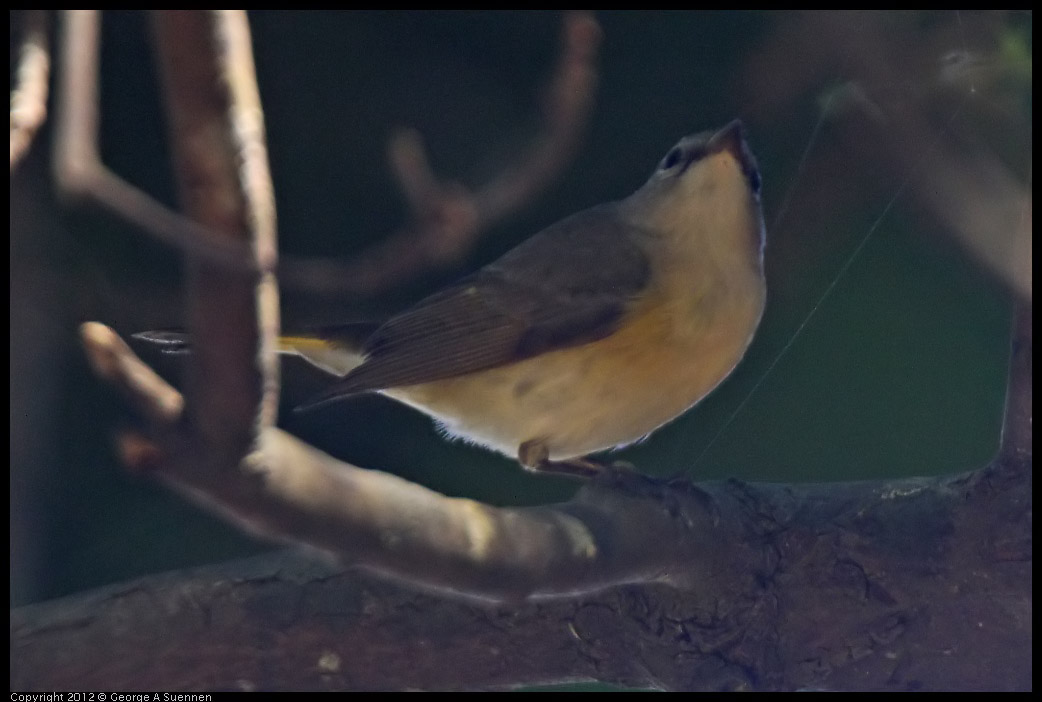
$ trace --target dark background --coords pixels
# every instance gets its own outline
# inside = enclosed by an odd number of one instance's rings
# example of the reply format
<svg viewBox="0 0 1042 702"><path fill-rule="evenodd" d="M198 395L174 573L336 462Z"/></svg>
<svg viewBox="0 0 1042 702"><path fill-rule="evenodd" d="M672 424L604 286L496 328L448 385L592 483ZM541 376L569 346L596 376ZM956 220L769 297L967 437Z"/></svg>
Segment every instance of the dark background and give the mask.
<svg viewBox="0 0 1042 702"><path fill-rule="evenodd" d="M370 301L283 291L283 321L290 328L387 314L490 260L558 218L634 191L678 137L743 118L763 174L767 242L768 308L753 346L732 377L700 405L641 444L616 454L650 474L774 481L839 481L963 471L982 465L997 446L1004 390L1011 297L1000 281L982 270L903 185L905 178L851 143L853 116L828 98L857 85L892 116L916 109L929 126L924 155L934 139L995 154L1023 184L1030 184L1031 14L914 13L845 15L852 34L867 37L835 61L814 61L823 40L805 29L806 16L783 13L598 13L604 33L598 93L584 145L564 173L525 209L485 234L473 254L452 270L432 271ZM113 431L133 421L113 394L90 375L76 340L76 325L94 318L125 333L180 324L179 255L107 216L61 207L50 184L48 126L11 184L11 368L12 604L42 600L152 572L223 560L266 549L152 482L124 474L110 449ZM422 132L438 175L477 185L514 157L538 128L540 98L557 56L560 16L554 13L251 12L277 198L281 247L286 254L348 258L404 223L409 214L385 163L386 142L394 127L410 126ZM286 363L283 426L321 448L352 463L400 474L443 492L505 505L567 500L575 484L527 474L508 458L442 439L427 418L381 397L361 398L303 416L288 411L313 390L314 379L299 364ZM102 146L104 161L124 178L171 204L175 203L145 16L131 11L104 14ZM948 51L963 51L990 69L968 82L939 82L939 67ZM140 349L145 358L176 380L177 361ZM883 79L863 68L873 60L898 55L916 60L892 61ZM760 382L812 309L816 313L764 380Z"/></svg>

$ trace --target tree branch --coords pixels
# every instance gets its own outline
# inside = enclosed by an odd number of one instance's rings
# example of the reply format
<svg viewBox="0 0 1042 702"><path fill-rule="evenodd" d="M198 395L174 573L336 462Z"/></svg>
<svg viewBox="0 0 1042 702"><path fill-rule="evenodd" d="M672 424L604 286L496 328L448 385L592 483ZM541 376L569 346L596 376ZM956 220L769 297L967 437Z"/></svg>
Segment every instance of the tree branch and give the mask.
<svg viewBox="0 0 1042 702"><path fill-rule="evenodd" d="M459 260L471 250L479 235L495 223L516 212L548 185L573 158L587 124L597 87L596 61L602 31L591 13L575 12L565 14L560 57L545 100L542 129L515 163L507 164L499 174L472 192L458 182L440 182L434 174L425 153L420 135L415 130L402 130L392 137L387 152L393 172L413 212L413 223L392 234L355 260L345 263L299 259L285 261L280 269L280 280L292 286L330 294L375 295L422 272Z"/></svg>
<svg viewBox="0 0 1042 702"><path fill-rule="evenodd" d="M413 224L389 236L358 260L342 263L311 259L287 259L278 264L281 285L322 294L372 296L423 271L455 261L467 253L480 233L516 210L547 185L571 159L585 129L596 88L596 61L601 29L588 13L566 14L563 47L544 111L544 128L517 163L506 166L500 175L473 193L457 183L439 183L432 174L417 135L410 131L395 136L390 143L390 161L415 214ZM247 246L221 235L219 228L178 215L105 168L98 153L98 11L72 11L66 12L55 167L61 191L68 197L102 207L136 225L160 241L231 270L251 274L270 272L276 261L267 253L258 261Z"/></svg>
<svg viewBox="0 0 1042 702"><path fill-rule="evenodd" d="M1017 159L1012 168L999 158L997 146L1007 139L1013 127L1030 134L1030 110L1014 107L997 119L984 111L993 96L1025 80L1003 65L1002 52L969 51L964 40L951 36L962 27L957 13L925 30L894 26L880 13L839 11L794 15L750 63L748 100L761 114L785 114L809 88L836 81L837 65L844 84L829 87L822 118L844 138L847 153L843 160L860 164L867 174L881 165L887 184L900 183L896 193L905 194L980 265L1025 303L1032 299L1031 175L1029 161ZM981 125L970 135L960 125L988 123L996 137L991 144L980 142ZM801 47L802 64L794 65L787 60L794 45ZM1025 90L1030 95L1030 65ZM828 199L843 197L841 193L828 193Z"/></svg>
<svg viewBox="0 0 1042 702"><path fill-rule="evenodd" d="M186 253L223 264L228 271L256 273L256 260L247 246L173 212L145 193L120 178L101 162L98 147L99 110L98 91L99 49L99 12L91 10L64 11L62 26L61 70L59 74L57 121L55 132L54 169L59 192L67 199L100 207L137 226L158 240Z"/></svg>
<svg viewBox="0 0 1042 702"><path fill-rule="evenodd" d="M28 151L36 134L46 119L50 64L47 15L45 10L27 10L24 25L24 39L20 52L15 89L11 92L10 123L10 168L12 172Z"/></svg>
<svg viewBox="0 0 1042 702"><path fill-rule="evenodd" d="M589 485L574 502L553 508L613 524L623 537L659 553L658 582L619 586L587 595L497 606L428 595L288 553L193 571L164 575L15 611L12 617L12 689L31 690L102 688L111 690L318 689L482 689L529 684L591 680L675 690L763 689L898 690L1031 689L1031 578L1030 457L1014 470L993 466L963 477L810 486L750 485L734 482L703 486L711 500L679 491L673 516L657 500L622 496L618 490ZM688 516L704 514L709 503L720 521L684 526Z"/></svg>

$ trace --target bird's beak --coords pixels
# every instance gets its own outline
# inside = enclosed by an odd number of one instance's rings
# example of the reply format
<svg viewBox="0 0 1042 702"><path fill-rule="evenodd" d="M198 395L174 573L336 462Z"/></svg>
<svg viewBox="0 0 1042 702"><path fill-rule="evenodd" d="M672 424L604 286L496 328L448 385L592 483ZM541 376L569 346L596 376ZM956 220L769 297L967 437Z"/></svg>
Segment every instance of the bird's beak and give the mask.
<svg viewBox="0 0 1042 702"><path fill-rule="evenodd" d="M721 151L726 150L733 154L737 160L741 161L743 148L745 141L745 132L743 124L740 120L736 119L729 123L710 138L708 142L708 151L711 153L717 153Z"/></svg>
<svg viewBox="0 0 1042 702"><path fill-rule="evenodd" d="M731 122L721 129L708 140L707 149L709 153L729 152L739 164L749 183L750 188L758 195L760 187L760 176L756 160L751 151L745 139L745 130L741 121L737 119Z"/></svg>

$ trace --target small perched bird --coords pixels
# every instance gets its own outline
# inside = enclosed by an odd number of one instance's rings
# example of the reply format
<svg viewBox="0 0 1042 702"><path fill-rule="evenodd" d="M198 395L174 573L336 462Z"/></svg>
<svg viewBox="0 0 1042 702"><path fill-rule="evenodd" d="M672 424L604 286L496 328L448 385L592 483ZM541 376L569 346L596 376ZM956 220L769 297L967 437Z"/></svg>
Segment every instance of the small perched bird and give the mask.
<svg viewBox="0 0 1042 702"><path fill-rule="evenodd" d="M760 203L760 175L739 121L719 129L686 137L670 149L648 181L628 198L586 210L555 223L490 264L379 325L343 325L313 335L282 337L279 348L341 377L305 408L364 392L379 392L434 417L448 434L514 456L527 468L589 476L602 468L586 455L636 442L699 402L735 368L751 341L764 309L766 290L763 269L764 228ZM160 332L142 337L162 342Z"/></svg>

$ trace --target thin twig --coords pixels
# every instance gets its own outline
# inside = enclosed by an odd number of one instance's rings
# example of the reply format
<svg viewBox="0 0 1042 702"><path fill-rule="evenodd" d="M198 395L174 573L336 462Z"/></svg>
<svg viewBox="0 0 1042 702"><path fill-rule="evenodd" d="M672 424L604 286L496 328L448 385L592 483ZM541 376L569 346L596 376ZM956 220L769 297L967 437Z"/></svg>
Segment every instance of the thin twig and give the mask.
<svg viewBox="0 0 1042 702"><path fill-rule="evenodd" d="M50 63L47 13L43 10L26 10L24 39L20 52L15 89L11 93L10 120L10 167L12 171L28 151L36 134L46 118Z"/></svg>

